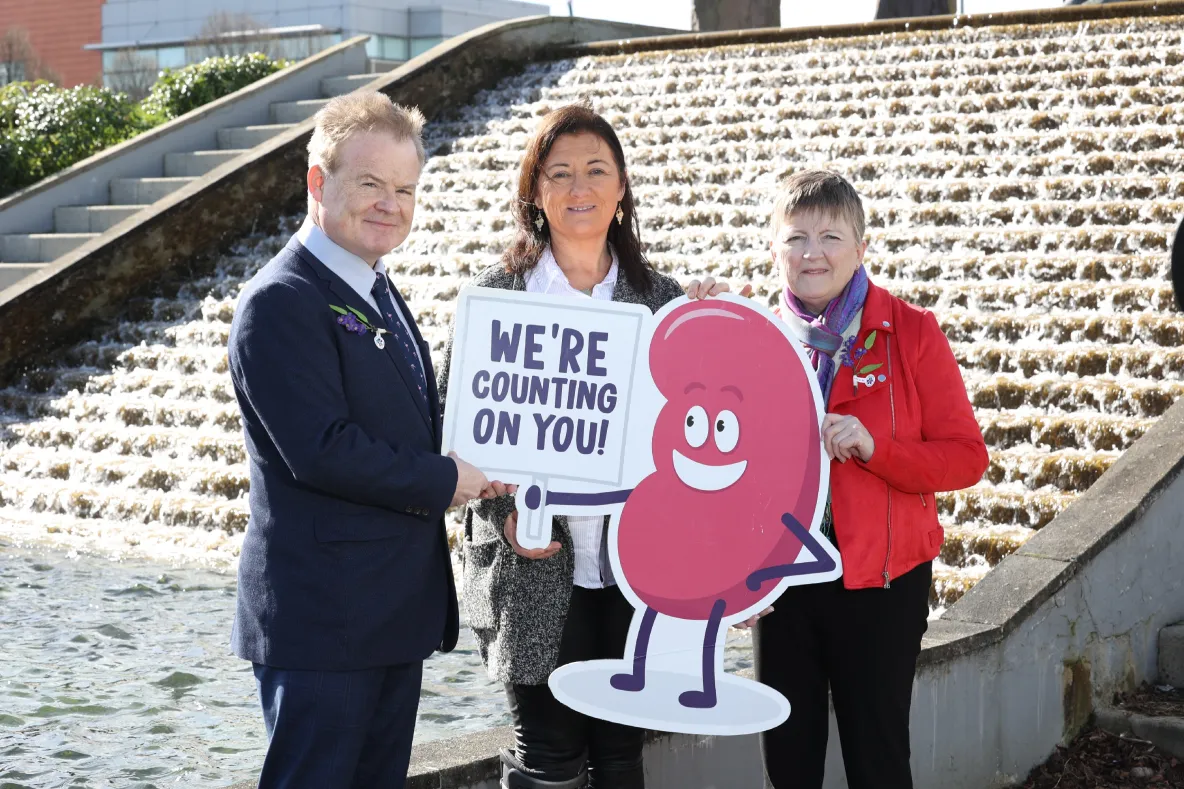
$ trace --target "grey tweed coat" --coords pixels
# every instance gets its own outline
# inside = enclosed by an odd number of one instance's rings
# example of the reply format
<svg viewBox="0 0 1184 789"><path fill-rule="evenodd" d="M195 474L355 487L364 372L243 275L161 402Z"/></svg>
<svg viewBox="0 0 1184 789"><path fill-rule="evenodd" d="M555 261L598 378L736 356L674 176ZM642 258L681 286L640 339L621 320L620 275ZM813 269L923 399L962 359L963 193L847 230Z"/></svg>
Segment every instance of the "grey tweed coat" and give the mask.
<svg viewBox="0 0 1184 789"><path fill-rule="evenodd" d="M513 496L470 502L464 514L463 563L463 602L469 625L475 635L483 661L492 679L518 684L543 685L556 665L573 583L574 559L570 532L564 515L553 518L553 537L563 548L548 560L531 560L517 555L503 535L504 519L515 509ZM654 313L668 302L685 294L672 278L655 274L650 291L639 294L621 274L615 286L612 301L646 305ZM526 289L524 276L508 273L500 262L480 272L470 285L521 291ZM438 374L438 388L442 404L446 408L447 388L453 344L454 325Z"/></svg>

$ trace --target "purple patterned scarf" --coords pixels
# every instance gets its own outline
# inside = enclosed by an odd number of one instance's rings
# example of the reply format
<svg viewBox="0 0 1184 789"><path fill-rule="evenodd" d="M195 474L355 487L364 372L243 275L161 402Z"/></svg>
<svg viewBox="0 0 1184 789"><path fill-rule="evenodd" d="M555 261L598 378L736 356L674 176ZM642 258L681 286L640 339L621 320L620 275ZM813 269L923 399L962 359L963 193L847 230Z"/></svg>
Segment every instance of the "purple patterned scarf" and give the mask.
<svg viewBox="0 0 1184 789"><path fill-rule="evenodd" d="M861 264L839 296L831 301L820 315L813 315L787 287L782 292L782 307L807 323L807 332L805 337L800 338L807 347L810 359L815 369L824 401L828 401L834 375L835 364L834 355L841 347L843 332L847 330L855 315L863 308L868 290L868 277L865 269Z"/></svg>

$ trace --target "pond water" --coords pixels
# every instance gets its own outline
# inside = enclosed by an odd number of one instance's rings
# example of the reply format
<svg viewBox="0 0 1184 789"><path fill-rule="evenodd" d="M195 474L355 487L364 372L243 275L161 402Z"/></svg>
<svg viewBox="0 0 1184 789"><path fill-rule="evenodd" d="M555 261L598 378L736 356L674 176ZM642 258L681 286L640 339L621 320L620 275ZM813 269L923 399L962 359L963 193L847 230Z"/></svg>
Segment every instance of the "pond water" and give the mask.
<svg viewBox="0 0 1184 789"><path fill-rule="evenodd" d="M266 749L266 738L249 664L234 657L227 648L236 588L234 573L111 560L44 549L19 548L0 542L0 788L6 789L114 789L183 786L224 786L256 775ZM446 655L435 654L426 664L415 741L419 743L509 723L500 684L489 680L479 659L471 632L463 628L458 649ZM726 662L730 671L751 666L748 635L731 630Z"/></svg>

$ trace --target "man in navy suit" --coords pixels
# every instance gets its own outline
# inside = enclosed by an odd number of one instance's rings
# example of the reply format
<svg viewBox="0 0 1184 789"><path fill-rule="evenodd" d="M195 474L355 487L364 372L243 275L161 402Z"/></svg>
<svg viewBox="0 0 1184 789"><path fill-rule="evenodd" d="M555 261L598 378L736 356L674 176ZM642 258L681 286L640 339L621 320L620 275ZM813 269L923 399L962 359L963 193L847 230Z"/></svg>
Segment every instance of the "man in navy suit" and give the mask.
<svg viewBox="0 0 1184 789"><path fill-rule="evenodd" d="M252 661L270 743L259 786L320 789L404 786L420 690L422 662L435 650L448 651L456 645L459 621L444 521L445 509L478 497L505 494L506 488L456 456L441 456L441 416L429 352L404 301L387 276L380 258L405 241L411 228L417 183L424 160L421 113L394 105L379 93L357 93L335 99L320 111L309 147L309 217L284 249L252 278L239 301L229 340L230 371L241 411L250 463L250 521L241 552L233 647L239 657Z"/></svg>

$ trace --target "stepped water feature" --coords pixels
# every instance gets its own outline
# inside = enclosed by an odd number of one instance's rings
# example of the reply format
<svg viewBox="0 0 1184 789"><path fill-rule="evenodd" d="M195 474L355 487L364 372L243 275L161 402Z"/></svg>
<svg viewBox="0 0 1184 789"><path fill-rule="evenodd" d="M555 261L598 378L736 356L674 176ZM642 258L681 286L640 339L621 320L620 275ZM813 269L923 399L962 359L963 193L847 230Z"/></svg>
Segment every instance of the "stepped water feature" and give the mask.
<svg viewBox="0 0 1184 789"><path fill-rule="evenodd" d="M579 58L534 64L430 127L415 230L389 264L437 353L446 338L456 294L470 276L495 261L510 231L508 208L520 153L539 116L562 103L588 97L615 125L626 149L648 253L658 268L683 280L709 273L738 283L750 281L771 304L778 282L768 254L767 215L777 177L807 166L829 166L850 176L867 200L871 276L899 296L936 311L957 355L993 460L977 487L937 496L946 535L931 601L937 613L1082 492L1184 392L1184 318L1172 310L1166 258L1174 226L1184 209L1184 17L943 30L939 31ZM289 216L272 235L245 238L212 274L166 297L136 302L99 338L73 346L0 393L0 535L110 554L222 565L232 564L247 518L245 457L226 367L225 344L240 285L280 247L299 219Z"/></svg>

